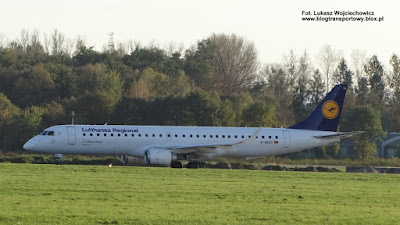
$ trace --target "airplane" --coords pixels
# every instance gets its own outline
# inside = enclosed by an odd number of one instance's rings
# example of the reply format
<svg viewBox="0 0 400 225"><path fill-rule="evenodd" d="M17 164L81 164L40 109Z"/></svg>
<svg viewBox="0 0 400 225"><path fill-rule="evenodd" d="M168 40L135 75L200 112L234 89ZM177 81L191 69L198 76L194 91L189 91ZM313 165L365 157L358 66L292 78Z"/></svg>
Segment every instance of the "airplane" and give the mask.
<svg viewBox="0 0 400 225"><path fill-rule="evenodd" d="M335 86L326 96L306 120L286 128L238 127L159 126L113 125L58 125L47 128L43 132L27 141L23 146L25 150L44 153L61 154L115 155L119 155L143 158L146 165L161 166L167 166L182 168L182 161L200 161L214 157L231 157L254 158L266 156L286 154L330 144L363 132L364 131L346 132L337 132L340 117L347 88L346 83Z"/></svg>

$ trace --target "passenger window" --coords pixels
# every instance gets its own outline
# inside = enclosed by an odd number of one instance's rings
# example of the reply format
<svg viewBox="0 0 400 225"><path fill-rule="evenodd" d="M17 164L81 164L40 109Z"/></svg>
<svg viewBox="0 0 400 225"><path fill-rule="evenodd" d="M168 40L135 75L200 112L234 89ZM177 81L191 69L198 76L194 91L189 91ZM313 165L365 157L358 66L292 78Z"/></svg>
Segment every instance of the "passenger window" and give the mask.
<svg viewBox="0 0 400 225"><path fill-rule="evenodd" d="M159 134L159 137L162 137L162 134Z"/></svg>
<svg viewBox="0 0 400 225"><path fill-rule="evenodd" d="M97 132L97 136L100 136L99 132L98 134Z"/></svg>
<svg viewBox="0 0 400 225"><path fill-rule="evenodd" d="M106 132L105 134L104 132L104 136L107 136Z"/></svg>
<svg viewBox="0 0 400 225"><path fill-rule="evenodd" d="M266 138L264 137L266 136L262 136L262 139Z"/></svg>
<svg viewBox="0 0 400 225"><path fill-rule="evenodd" d="M275 136L275 139L278 139L278 136Z"/></svg>
<svg viewBox="0 0 400 225"><path fill-rule="evenodd" d="M199 135L196 135L197 138L199 138Z"/></svg>
<svg viewBox="0 0 400 225"><path fill-rule="evenodd" d="M182 137L185 138L185 135L183 133Z"/></svg>
<svg viewBox="0 0 400 225"><path fill-rule="evenodd" d="M243 138L244 138L244 135L240 136Z"/></svg>
<svg viewBox="0 0 400 225"><path fill-rule="evenodd" d="M235 137L234 135L235 139L239 136L235 135Z"/></svg>
<svg viewBox="0 0 400 225"><path fill-rule="evenodd" d="M203 135L203 138L206 138L206 135Z"/></svg>
<svg viewBox="0 0 400 225"><path fill-rule="evenodd" d="M269 136L269 140L270 139L273 137Z"/></svg>
<svg viewBox="0 0 400 225"><path fill-rule="evenodd" d="M210 138L213 138L213 135L210 135Z"/></svg>
<svg viewBox="0 0 400 225"><path fill-rule="evenodd" d="M222 138L225 138L225 135L222 135Z"/></svg>
<svg viewBox="0 0 400 225"><path fill-rule="evenodd" d="M220 136L216 135L216 139L217 138Z"/></svg>
<svg viewBox="0 0 400 225"><path fill-rule="evenodd" d="M190 134L190 138L194 137L192 136L194 135Z"/></svg>
<svg viewBox="0 0 400 225"><path fill-rule="evenodd" d="M130 135L133 137L136 135L132 134Z"/></svg>
<svg viewBox="0 0 400 225"><path fill-rule="evenodd" d="M86 133L83 133L83 136L86 136Z"/></svg>
<svg viewBox="0 0 400 225"><path fill-rule="evenodd" d="M141 134L138 134L139 137L141 137Z"/></svg>
<svg viewBox="0 0 400 225"><path fill-rule="evenodd" d="M118 132L118 136L120 137L121 136Z"/></svg>
<svg viewBox="0 0 400 225"><path fill-rule="evenodd" d="M169 134L166 136L171 137L171 135Z"/></svg>
<svg viewBox="0 0 400 225"><path fill-rule="evenodd" d="M152 134L152 137L155 137L155 134Z"/></svg>
<svg viewBox="0 0 400 225"><path fill-rule="evenodd" d="M229 136L228 134L228 138L231 138L230 134Z"/></svg>
<svg viewBox="0 0 400 225"><path fill-rule="evenodd" d="M129 136L127 135L129 134L125 134L125 137Z"/></svg>
<svg viewBox="0 0 400 225"><path fill-rule="evenodd" d="M91 134L90 132L90 136L93 136L92 132Z"/></svg>
<svg viewBox="0 0 400 225"><path fill-rule="evenodd" d="M113 132L111 135L112 136L114 136Z"/></svg>
<svg viewBox="0 0 400 225"><path fill-rule="evenodd" d="M176 133L175 135L176 139L178 136Z"/></svg>

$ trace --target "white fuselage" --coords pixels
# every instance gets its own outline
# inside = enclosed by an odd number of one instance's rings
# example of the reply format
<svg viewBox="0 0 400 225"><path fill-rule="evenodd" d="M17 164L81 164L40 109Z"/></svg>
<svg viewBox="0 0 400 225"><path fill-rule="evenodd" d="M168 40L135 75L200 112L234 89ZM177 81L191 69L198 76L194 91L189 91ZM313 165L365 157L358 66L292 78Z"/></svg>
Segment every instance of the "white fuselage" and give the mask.
<svg viewBox="0 0 400 225"><path fill-rule="evenodd" d="M255 139L251 141L246 141L256 132L258 128L250 127L199 127L169 126L138 126L116 125L58 125L46 129L45 132L34 137L25 144L24 148L28 150L45 153L64 154L118 155L128 155L138 157L143 157L146 150L153 148L168 149L178 149L175 153L179 154L179 148L185 148L186 145L190 148L199 146L200 152L196 153L201 155L203 150L205 156L256 157L285 154L321 146L340 141L339 138L329 139L316 138L315 136L334 134L337 132L310 130L275 128L262 128ZM217 147L226 143L240 143L235 144L230 147ZM200 147L207 145L217 145L213 148L208 147Z"/></svg>

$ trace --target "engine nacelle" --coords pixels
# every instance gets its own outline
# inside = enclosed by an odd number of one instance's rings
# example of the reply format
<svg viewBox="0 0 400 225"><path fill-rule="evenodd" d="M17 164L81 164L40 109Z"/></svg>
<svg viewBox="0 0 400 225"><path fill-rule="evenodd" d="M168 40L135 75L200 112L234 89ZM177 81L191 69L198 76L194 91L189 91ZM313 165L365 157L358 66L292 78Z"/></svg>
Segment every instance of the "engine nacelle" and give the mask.
<svg viewBox="0 0 400 225"><path fill-rule="evenodd" d="M173 161L177 160L177 156L170 151L169 150L161 149L148 149L150 150L146 150L144 156L144 162L148 165L170 165L172 161Z"/></svg>
<svg viewBox="0 0 400 225"><path fill-rule="evenodd" d="M120 155L122 156L118 156L116 157L120 158L121 162L125 165L142 166L146 165L143 160L143 158L135 157L127 155Z"/></svg>

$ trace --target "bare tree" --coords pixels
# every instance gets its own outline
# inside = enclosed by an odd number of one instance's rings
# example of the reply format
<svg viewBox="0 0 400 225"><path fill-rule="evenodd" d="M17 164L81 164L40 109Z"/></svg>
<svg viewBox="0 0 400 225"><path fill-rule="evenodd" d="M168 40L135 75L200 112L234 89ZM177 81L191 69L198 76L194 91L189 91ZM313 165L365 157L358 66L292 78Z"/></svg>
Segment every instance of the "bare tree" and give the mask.
<svg viewBox="0 0 400 225"><path fill-rule="evenodd" d="M23 51L26 51L27 47L28 46L30 42L30 39L29 30L24 28L22 30L21 28L20 37L21 35L20 43L23 49Z"/></svg>
<svg viewBox="0 0 400 225"><path fill-rule="evenodd" d="M229 35L223 34L212 34L209 38L211 45L215 47L214 57L215 73L215 81L217 85L217 90L223 94L230 94L247 87L255 80L257 71L259 67L259 64L257 60L257 52L254 43L247 41L242 38L234 34Z"/></svg>
<svg viewBox="0 0 400 225"><path fill-rule="evenodd" d="M286 83L288 90L292 91L293 92L294 91L294 87L299 74L298 73L297 62L297 58L293 50L290 50L289 55L285 56L284 57L284 65L287 76Z"/></svg>
<svg viewBox="0 0 400 225"><path fill-rule="evenodd" d="M166 52L167 56L172 57L173 55L173 54L177 53L182 54L184 47L184 43L177 44L176 42L172 41L170 42L164 46L164 51Z"/></svg>
<svg viewBox="0 0 400 225"><path fill-rule="evenodd" d="M56 28L51 36L52 52L53 55L60 55L64 53L64 49L65 39L65 35L61 33L60 33Z"/></svg>
<svg viewBox="0 0 400 225"><path fill-rule="evenodd" d="M351 61L353 69L353 70L355 73L357 84L357 86L360 86L360 84L358 84L358 81L361 81L363 77L363 70L364 66L367 61L366 52L361 50L353 50L351 54Z"/></svg>
<svg viewBox="0 0 400 225"><path fill-rule="evenodd" d="M390 65L392 66L392 70L389 74L389 81L390 87L394 89L394 93L397 99L398 98L400 97L400 59L398 55L394 54L393 54L390 60Z"/></svg>
<svg viewBox="0 0 400 225"><path fill-rule="evenodd" d="M320 51L319 56L319 63L321 67L321 69L324 74L326 78L326 91L329 91L330 89L329 85L331 84L331 77L335 69L339 59L339 55L336 51L332 49L331 45L325 44Z"/></svg>
<svg viewBox="0 0 400 225"><path fill-rule="evenodd" d="M6 39L3 35L0 34L0 49L4 48L6 45L7 40Z"/></svg>

